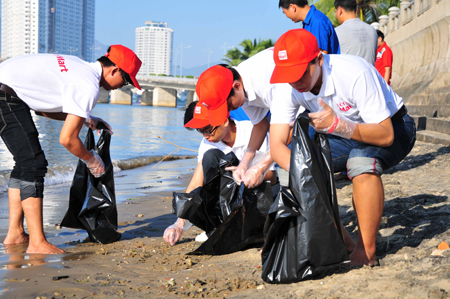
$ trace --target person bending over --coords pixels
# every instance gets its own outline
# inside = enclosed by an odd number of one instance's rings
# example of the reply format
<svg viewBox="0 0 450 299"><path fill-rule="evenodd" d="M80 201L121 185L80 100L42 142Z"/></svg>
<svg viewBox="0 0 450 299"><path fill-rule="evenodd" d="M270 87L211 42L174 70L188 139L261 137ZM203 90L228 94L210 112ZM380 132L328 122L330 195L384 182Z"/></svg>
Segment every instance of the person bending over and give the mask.
<svg viewBox="0 0 450 299"><path fill-rule="evenodd" d="M91 111L97 103L100 86L109 91L130 84L140 89L135 77L141 65L139 58L129 49L120 45L112 45L107 54L94 63L89 63L74 56L55 54L45 54L23 55L9 59L0 64L0 136L13 156L15 163L8 186L9 206L9 229L4 241L5 245L29 242L26 253L60 254L65 252L47 241L43 229L43 204L44 178L48 164L39 141L39 134L32 118L31 109L38 115L64 122L59 138L60 142L66 149L85 163L94 176L99 177L104 173L104 163L95 151L88 151L78 136L83 124L95 130L98 122L103 122L111 131L111 127L102 120L91 115ZM25 233L23 225L24 215L27 221L29 236Z"/></svg>
<svg viewBox="0 0 450 299"><path fill-rule="evenodd" d="M352 264L375 264L376 238L383 210L384 200L384 190L381 178L383 171L397 165L411 150L415 142L415 125L413 119L409 116L401 98L390 87L373 66L360 57L349 55L329 55L321 53L315 37L305 29L289 30L279 38L275 45L274 54L275 67L271 79L272 83L288 83L304 96L303 100L295 101L282 99L273 106L270 133L271 152L274 159L284 169L289 170L290 160L290 151L286 144L289 136L289 123L295 119L297 108L302 107L310 110L310 124L319 132L328 134L333 160L334 171L347 171L349 178L353 180L353 205L358 221L358 235L356 244L350 256Z"/></svg>
<svg viewBox="0 0 450 299"><path fill-rule="evenodd" d="M184 126L189 129L195 129L204 136L199 147L198 164L191 180L186 190L187 194L196 188L202 186L211 179L210 177L216 173L219 166L220 159L226 154L230 152L234 153L238 159L242 159L249 142L253 126L250 121L239 121L231 119L226 116L220 120L221 125L213 126L209 124L208 111L206 107L198 102L192 102L187 108L185 113ZM264 174L264 180L271 181L273 194L277 194L280 188L275 168L272 164L271 159L266 157L266 153L270 151L269 145L268 134L266 136L260 148L256 153L256 158L253 160L256 168L260 169ZM174 245L180 238L184 230L192 226L184 219L178 218L176 222L165 230L164 235L164 240L171 245Z"/></svg>

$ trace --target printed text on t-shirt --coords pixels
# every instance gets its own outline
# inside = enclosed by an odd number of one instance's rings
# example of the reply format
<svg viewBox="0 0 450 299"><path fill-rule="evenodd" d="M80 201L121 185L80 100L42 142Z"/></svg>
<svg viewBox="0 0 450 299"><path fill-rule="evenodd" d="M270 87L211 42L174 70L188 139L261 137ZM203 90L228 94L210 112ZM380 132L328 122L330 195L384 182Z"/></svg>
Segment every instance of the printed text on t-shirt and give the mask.
<svg viewBox="0 0 450 299"><path fill-rule="evenodd" d="M57 59L58 63L60 67L60 71L63 72L68 72L68 70L65 65L65 61L64 57L63 57L59 55L55 55Z"/></svg>
<svg viewBox="0 0 450 299"><path fill-rule="evenodd" d="M342 103L338 103L337 105L340 110L344 112L346 112L352 108L350 105L344 102L340 102Z"/></svg>

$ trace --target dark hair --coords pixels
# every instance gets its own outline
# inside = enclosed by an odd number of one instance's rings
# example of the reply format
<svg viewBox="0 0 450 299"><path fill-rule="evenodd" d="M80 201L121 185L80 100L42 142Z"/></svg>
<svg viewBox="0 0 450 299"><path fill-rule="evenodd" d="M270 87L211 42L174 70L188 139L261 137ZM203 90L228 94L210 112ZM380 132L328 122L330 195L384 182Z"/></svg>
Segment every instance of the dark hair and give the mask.
<svg viewBox="0 0 450 299"><path fill-rule="evenodd" d="M356 0L335 0L335 2L334 4L335 8L341 7L342 8L346 11L352 12L356 12L357 7L357 3Z"/></svg>
<svg viewBox="0 0 450 299"><path fill-rule="evenodd" d="M232 72L233 76L233 81L241 80L241 76L240 75L236 69L226 64L217 64L220 66L224 67L228 69ZM234 95L234 90L232 87L230 93L227 98L227 99Z"/></svg>
<svg viewBox="0 0 450 299"><path fill-rule="evenodd" d="M107 67L116 66L109 58L105 56L101 56L101 57L97 59L104 67ZM132 82L131 78L128 73L127 73L121 69L120 70L121 74L125 79L128 83L133 85L133 80ZM111 49L111 47L110 46L107 50L107 53L109 53Z"/></svg>
<svg viewBox="0 0 450 299"><path fill-rule="evenodd" d="M381 37L382 39L382 41L384 41L384 37L385 37L383 32L379 30L376 30L378 37Z"/></svg>
<svg viewBox="0 0 450 299"><path fill-rule="evenodd" d="M308 1L306 0L279 0L279 8L289 9L290 4L292 4L297 5L297 6L302 8L307 5L308 5Z"/></svg>
<svg viewBox="0 0 450 299"><path fill-rule="evenodd" d="M195 107L197 105L198 101L193 101L186 107L184 117L184 125L185 125L190 121L193 119ZM186 127L186 129L190 131L195 130L192 128Z"/></svg>

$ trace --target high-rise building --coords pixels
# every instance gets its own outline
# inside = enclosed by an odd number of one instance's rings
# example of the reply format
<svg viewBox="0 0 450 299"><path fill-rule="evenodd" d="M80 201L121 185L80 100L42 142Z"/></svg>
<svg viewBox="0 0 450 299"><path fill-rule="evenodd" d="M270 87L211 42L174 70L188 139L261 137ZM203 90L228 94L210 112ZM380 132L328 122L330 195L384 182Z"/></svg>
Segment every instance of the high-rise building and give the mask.
<svg viewBox="0 0 450 299"><path fill-rule="evenodd" d="M23 54L38 53L51 53L68 54L80 57L88 61L94 61L96 57L93 57L94 48L95 10L95 0L2 0L2 50L1 57L4 58Z"/></svg>
<svg viewBox="0 0 450 299"><path fill-rule="evenodd" d="M167 27L167 23L161 22L146 21L145 26L136 28L136 34L135 49L136 55L142 60L142 65L138 74L140 75L159 74L171 75L173 29Z"/></svg>

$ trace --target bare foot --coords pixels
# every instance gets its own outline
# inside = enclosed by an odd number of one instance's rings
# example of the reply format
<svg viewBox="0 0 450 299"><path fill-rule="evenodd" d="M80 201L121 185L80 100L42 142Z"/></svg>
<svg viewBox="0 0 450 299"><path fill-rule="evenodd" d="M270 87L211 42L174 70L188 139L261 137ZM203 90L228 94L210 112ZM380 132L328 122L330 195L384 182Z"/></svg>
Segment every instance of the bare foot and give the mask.
<svg viewBox="0 0 450 299"><path fill-rule="evenodd" d="M13 233L9 231L3 243L5 245L12 245L16 244L27 243L29 240L29 235L23 232L16 234Z"/></svg>
<svg viewBox="0 0 450 299"><path fill-rule="evenodd" d="M376 261L375 255L371 256L370 256L366 253L364 249L355 248L350 256L351 265L374 265Z"/></svg>
<svg viewBox="0 0 450 299"><path fill-rule="evenodd" d="M65 251L46 241L44 241L40 243L35 245L29 244L28 248L26 252L26 253L31 254L31 253L44 254L62 254L66 253Z"/></svg>

